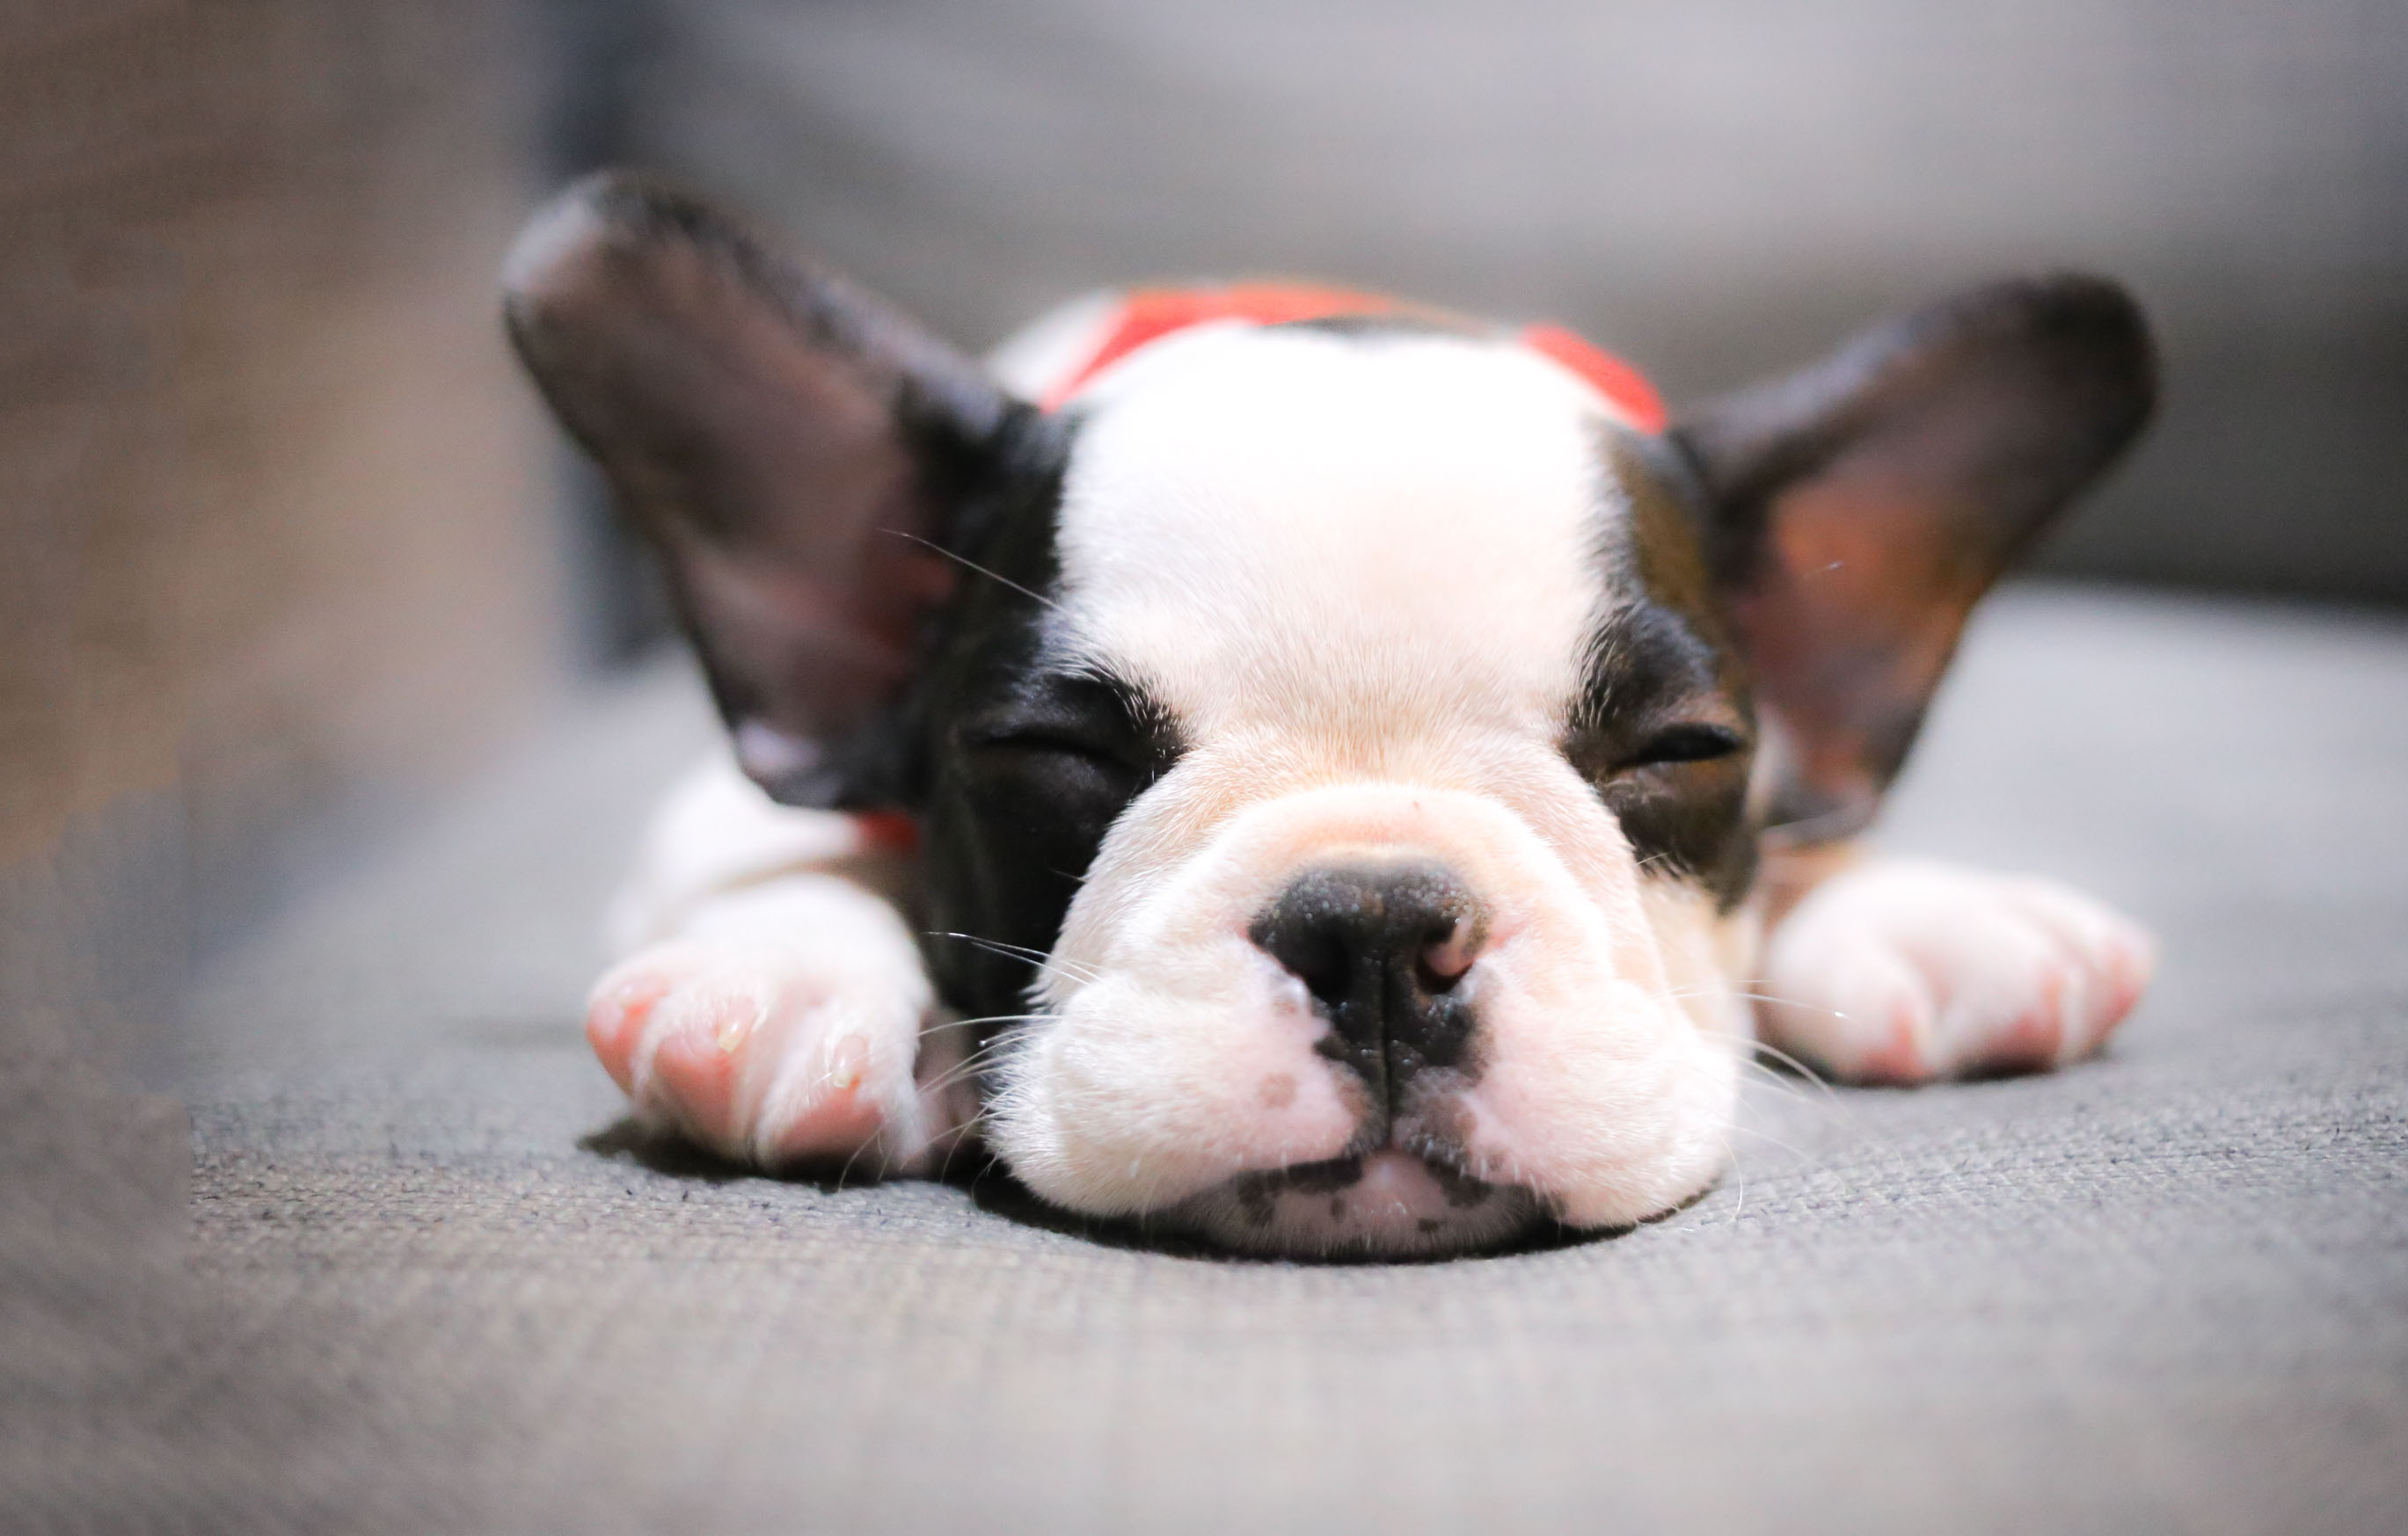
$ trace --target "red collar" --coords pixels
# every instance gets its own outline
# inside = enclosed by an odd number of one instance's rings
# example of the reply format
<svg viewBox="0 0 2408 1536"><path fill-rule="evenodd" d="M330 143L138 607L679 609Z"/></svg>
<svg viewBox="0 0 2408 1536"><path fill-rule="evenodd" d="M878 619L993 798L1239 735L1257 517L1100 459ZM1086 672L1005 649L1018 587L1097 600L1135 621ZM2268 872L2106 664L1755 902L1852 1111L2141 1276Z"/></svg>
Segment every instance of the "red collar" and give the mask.
<svg viewBox="0 0 2408 1536"><path fill-rule="evenodd" d="M1262 283L1196 289L1135 290L1120 294L1117 308L1102 324L1099 340L1085 360L1046 391L1040 404L1048 411L1060 407L1104 370L1155 341L1197 325L1225 320L1264 325L1343 317L1430 313L1380 295L1311 285ZM1668 421L1663 403L1646 378L1632 366L1560 326L1532 325L1519 331L1517 340L1586 382L1630 425L1648 434L1662 433Z"/></svg>

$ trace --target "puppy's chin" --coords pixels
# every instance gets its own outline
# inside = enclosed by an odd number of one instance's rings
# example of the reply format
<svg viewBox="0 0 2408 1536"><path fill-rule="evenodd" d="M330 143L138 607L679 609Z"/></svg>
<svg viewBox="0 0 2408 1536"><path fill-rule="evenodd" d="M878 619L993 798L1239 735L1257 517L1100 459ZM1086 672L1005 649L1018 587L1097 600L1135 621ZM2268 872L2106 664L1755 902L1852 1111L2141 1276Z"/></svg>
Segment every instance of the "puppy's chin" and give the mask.
<svg viewBox="0 0 2408 1536"><path fill-rule="evenodd" d="M1484 1184L1434 1166L1413 1155L1390 1146L1367 1155L1240 1175L1146 1218L1148 1226L1197 1238L1236 1252L1297 1258L1374 1259L1433 1257L1493 1247L1522 1235L1548 1218L1544 1204L1529 1190Z"/></svg>

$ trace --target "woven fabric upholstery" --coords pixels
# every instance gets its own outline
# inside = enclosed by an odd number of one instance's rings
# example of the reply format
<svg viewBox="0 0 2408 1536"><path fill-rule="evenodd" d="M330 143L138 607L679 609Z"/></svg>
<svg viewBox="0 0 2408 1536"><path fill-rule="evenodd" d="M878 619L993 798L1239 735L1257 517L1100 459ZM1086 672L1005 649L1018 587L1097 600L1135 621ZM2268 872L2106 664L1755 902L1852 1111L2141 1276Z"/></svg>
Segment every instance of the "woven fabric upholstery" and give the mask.
<svg viewBox="0 0 2408 1536"><path fill-rule="evenodd" d="M17 1515L104 1529L1022 1531L2380 1532L2402 1529L2408 1477L2408 633L2397 621L2061 589L2024 589L1985 613L1885 828L1891 845L2066 876L2144 917L2166 942L2161 983L2107 1058L2058 1075L1909 1091L1836 1091L1770 1074L1750 1088L1733 1177L1692 1209L1624 1236L1493 1259L1390 1267L1232 1262L1093 1239L1034 1216L996 1183L826 1188L637 1156L611 1131L619 1103L577 1028L598 910L649 798L711 730L687 674L666 667L595 703L541 750L209 975L171 1087L189 1107L195 1152L188 1253L152 1289L162 1321L91 1394L81 1429L47 1431Z"/></svg>

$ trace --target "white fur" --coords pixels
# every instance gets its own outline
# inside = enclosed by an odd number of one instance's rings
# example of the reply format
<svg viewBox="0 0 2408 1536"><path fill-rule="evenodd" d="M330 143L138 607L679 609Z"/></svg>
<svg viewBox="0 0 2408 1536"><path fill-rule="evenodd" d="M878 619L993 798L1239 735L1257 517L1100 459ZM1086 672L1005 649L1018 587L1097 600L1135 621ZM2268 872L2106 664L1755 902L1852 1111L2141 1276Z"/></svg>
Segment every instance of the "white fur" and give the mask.
<svg viewBox="0 0 2408 1536"><path fill-rule="evenodd" d="M1444 337L1369 339L1211 324L1159 343L1112 369L1080 397L1090 417L1068 477L1060 527L1066 645L1125 669L1157 690L1197 740L1247 731L1357 745L1484 733L1520 736L1553 728L1578 683L1580 649L1608 605L1596 548L1612 488L1598 483L1590 392L1554 364L1516 347Z"/></svg>
<svg viewBox="0 0 2408 1536"><path fill-rule="evenodd" d="M898 904L909 861L867 846L853 818L776 805L721 753L681 780L660 809L609 920L615 946L625 958L596 984L588 1005L588 1031L644 1118L678 1129L727 1156L768 1165L828 1152L833 1142L858 1141L865 1172L899 1172L922 1167L965 1116L953 1084L919 1085L914 1065L936 1077L956 1051L949 1035L924 1052L923 1033L935 1019L934 992ZM724 1061L728 1082L724 1101L655 1070L664 1045L684 1034L688 1060Z"/></svg>
<svg viewBox="0 0 2408 1536"><path fill-rule="evenodd" d="M1604 586L1603 531L1624 509L1599 464L1592 392L1554 364L1508 344L1417 334L1372 339L1208 325L1146 350L1091 387L1060 519L1061 596L1052 638L1064 653L1140 682L1180 719L1187 753L1112 829L1072 906L1042 988L1053 1017L1005 1060L987 1138L1035 1189L1076 1209L1116 1214L1182 1207L1237 1174L1339 1156L1359 1118L1349 1087L1312 1047L1322 1029L1298 985L1247 940L1248 923L1298 875L1337 856L1433 857L1465 879L1495 913L1491 937L1462 983L1481 1019L1484 1068L1426 1107L1468 1130L1465 1173L1529 1189L1565 1219L1589 1226L1632 1222L1697 1193L1719 1170L1743 1022L1723 974L1686 962L1720 923L1704 903L1652 900L1620 830L1557 748L1589 639L1618 598ZM1236 1214L1208 1201L1188 1213L1224 1242L1256 1238ZM1359 1218L1326 1236L1384 1244ZM1297 1242L1303 1211L1279 1223L1280 1242ZM1674 988L1666 956L1677 951L1685 986Z"/></svg>
<svg viewBox="0 0 2408 1536"><path fill-rule="evenodd" d="M2051 881L1970 872L1922 860L1874 861L1834 875L1805 897L1776 931L1766 955L1767 1028L1786 1047L1853 1081L1914 1082L1977 1072L2060 1065L2093 1052L2144 989L2154 965L2154 944L2139 928L2090 898Z"/></svg>

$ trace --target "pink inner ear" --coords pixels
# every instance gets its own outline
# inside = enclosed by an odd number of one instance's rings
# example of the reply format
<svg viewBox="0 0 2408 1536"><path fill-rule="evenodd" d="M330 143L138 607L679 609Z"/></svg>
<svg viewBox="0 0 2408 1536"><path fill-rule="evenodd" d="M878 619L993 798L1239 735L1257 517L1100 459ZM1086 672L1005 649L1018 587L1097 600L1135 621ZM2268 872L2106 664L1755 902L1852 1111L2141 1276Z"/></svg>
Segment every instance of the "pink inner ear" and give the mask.
<svg viewBox="0 0 2408 1536"><path fill-rule="evenodd" d="M935 455L984 453L1009 405L977 366L879 302L681 192L636 177L609 174L579 183L540 217L512 256L506 312L514 342L563 421L600 462L622 504L662 549L680 611L724 704L735 715L746 766L767 781L791 782L896 698L918 659L924 617L954 594L959 572L936 545L953 511L954 476L935 474Z"/></svg>
<svg viewBox="0 0 2408 1536"><path fill-rule="evenodd" d="M2112 282L2066 274L1992 284L1869 330L1807 368L1712 405L1680 433L1729 534L1740 568L1724 573L1732 616L1743 633L1760 703L1781 724L1793 759L1782 793L1784 814L1832 828L1869 812L1899 766L1971 608L2017 552L2114 460L2146 420L2155 396L2154 350L2138 306Z"/></svg>
<svg viewBox="0 0 2408 1536"><path fill-rule="evenodd" d="M1950 659L1966 617L1986 584L1986 569L1949 541L1945 517L1935 516L1930 488L1863 466L1846 466L1783 494L1772 512L1770 557L1731 604L1754 668L1757 695L1790 734L1798 778L1813 803L1832 810L1872 806L1898 763L1894 761Z"/></svg>

